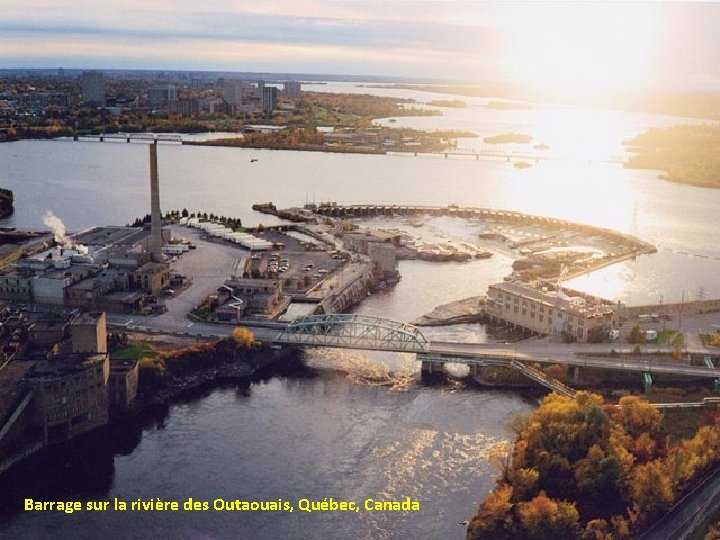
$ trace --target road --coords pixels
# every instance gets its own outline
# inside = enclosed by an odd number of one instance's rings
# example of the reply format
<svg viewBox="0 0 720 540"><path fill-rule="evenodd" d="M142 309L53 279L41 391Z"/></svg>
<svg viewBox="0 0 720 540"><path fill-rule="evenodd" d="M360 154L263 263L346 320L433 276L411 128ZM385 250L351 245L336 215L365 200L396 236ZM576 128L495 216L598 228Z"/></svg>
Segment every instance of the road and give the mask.
<svg viewBox="0 0 720 540"><path fill-rule="evenodd" d="M608 344L564 344L545 339L543 340L531 340L514 344L477 344L469 343L431 342L427 348L429 353L447 357L449 362L453 357L469 361L497 358L524 360L545 363L558 363L567 365L628 371L639 371L653 373L670 373L693 377L720 377L720 369L712 369L705 367L691 366L686 358L677 361L652 358L649 353L646 359L637 360L609 357L597 358L580 357L576 354L583 352L608 353ZM650 346L647 353L669 352L669 350L660 346ZM631 349L617 348L618 352L631 352Z"/></svg>
<svg viewBox="0 0 720 540"><path fill-rule="evenodd" d="M650 529L639 537L639 540L684 540L692 535L698 527L710 520L720 508L720 467L704 478L703 483L696 487L676 503L670 511L666 514Z"/></svg>

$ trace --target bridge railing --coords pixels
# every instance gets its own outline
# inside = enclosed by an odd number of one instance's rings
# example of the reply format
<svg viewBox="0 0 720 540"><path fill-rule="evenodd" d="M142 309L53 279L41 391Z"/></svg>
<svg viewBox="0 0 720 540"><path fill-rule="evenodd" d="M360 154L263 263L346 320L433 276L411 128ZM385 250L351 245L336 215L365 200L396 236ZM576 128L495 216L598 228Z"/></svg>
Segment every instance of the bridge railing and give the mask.
<svg viewBox="0 0 720 540"><path fill-rule="evenodd" d="M427 341L420 330L413 325L382 318L350 314L327 314L299 317L292 322L274 338L274 343L310 346L329 346L333 347L401 352L422 352L426 350Z"/></svg>

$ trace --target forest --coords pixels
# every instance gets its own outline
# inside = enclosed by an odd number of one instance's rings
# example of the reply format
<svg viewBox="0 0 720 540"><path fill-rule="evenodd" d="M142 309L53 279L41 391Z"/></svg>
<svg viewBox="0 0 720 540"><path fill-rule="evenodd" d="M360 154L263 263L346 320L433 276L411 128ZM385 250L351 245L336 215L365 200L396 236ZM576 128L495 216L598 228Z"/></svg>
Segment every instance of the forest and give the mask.
<svg viewBox="0 0 720 540"><path fill-rule="evenodd" d="M526 419L516 419L512 426L518 436L512 449L502 443L492 448L490 457L500 472L497 486L482 502L468 527L467 540L532 538L538 540L614 540L636 537L639 531L665 512L699 476L716 466L720 460L720 426L716 412L708 413L707 421L690 439L675 439L665 431L662 414L653 405L635 396L623 396L617 405L605 404L601 396L587 392L578 392L574 400L551 393Z"/></svg>
<svg viewBox="0 0 720 540"><path fill-rule="evenodd" d="M720 127L713 125L679 125L666 128L653 128L623 143L632 154L625 166L628 168L664 170L663 178L670 181L705 187L720 187Z"/></svg>

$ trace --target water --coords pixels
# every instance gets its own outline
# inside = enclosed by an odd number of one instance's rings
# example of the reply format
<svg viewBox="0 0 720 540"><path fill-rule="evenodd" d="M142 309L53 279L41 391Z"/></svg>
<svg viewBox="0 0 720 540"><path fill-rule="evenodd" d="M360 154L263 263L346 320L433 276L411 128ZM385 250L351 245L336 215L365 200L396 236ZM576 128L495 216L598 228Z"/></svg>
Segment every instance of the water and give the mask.
<svg viewBox="0 0 720 540"><path fill-rule="evenodd" d="M171 407L161 429L152 424L117 433L110 444L91 447L93 460L45 467L22 479L9 495L64 499L161 498L168 500L231 498L318 498L415 497L424 509L416 514L303 515L214 513L77 515L10 513L0 522L0 538L144 538L151 536L187 539L282 538L463 538L464 528L457 523L470 517L480 499L493 487L495 473L486 457L489 444L511 437L505 426L513 414L530 410L535 403L512 392L492 392L468 388L458 378L436 388L419 385L417 364L411 355L316 350L309 353L305 372L277 377L247 387L218 389L198 399ZM555 216L633 233L657 245L660 251L571 281L569 285L632 303L680 300L702 286L707 296L720 296L720 214L720 191L658 181L654 171L632 171L604 161L622 152L621 140L654 125L669 125L679 120L661 116L544 106L522 111L498 111L482 107L483 100L465 97L470 109L447 109L445 118L398 119L397 124L486 129L480 133L527 132L551 146L552 159L519 171L503 159L475 161L461 158L346 155L164 145L159 149L162 207L241 217L246 225L273 221L250 210L251 203L270 200L283 207L315 200L476 205ZM50 209L75 231L99 224L124 224L148 212L148 149L140 144L44 141L24 141L0 145L0 184L16 191L16 214L1 225L42 228L41 216ZM419 261L400 262L402 280L392 289L372 295L357 311L411 321L439 304L480 293L509 272L511 259L499 252L490 260L440 265ZM428 337L443 336L456 340L484 341L484 329L477 324L424 330ZM433 234L467 240L470 228L458 220L432 220ZM463 367L452 367L452 376L463 377ZM346 85L342 91L372 91ZM371 90L392 95L407 91ZM417 93L424 101L438 96Z"/></svg>
<svg viewBox="0 0 720 540"><path fill-rule="evenodd" d="M125 455L96 457L97 479L90 481L86 461L68 468L56 487L23 483L17 488L18 496L70 500L148 499L213 501L218 498L233 500L322 499L326 497L362 502L366 498L401 500L409 496L422 503L420 513L301 514L209 512L141 513L20 514L0 525L0 537L12 539L56 537L79 539L104 538L253 539L296 538L464 538L464 529L458 522L468 519L481 495L493 487L496 472L486 459L489 446L507 437L505 426L515 412L528 411L534 403L515 395L456 387L426 388L415 385L400 391L349 377L342 371L321 370L313 375L274 378L246 389L221 388L203 399L173 406L161 430L147 425L136 448L125 449Z"/></svg>

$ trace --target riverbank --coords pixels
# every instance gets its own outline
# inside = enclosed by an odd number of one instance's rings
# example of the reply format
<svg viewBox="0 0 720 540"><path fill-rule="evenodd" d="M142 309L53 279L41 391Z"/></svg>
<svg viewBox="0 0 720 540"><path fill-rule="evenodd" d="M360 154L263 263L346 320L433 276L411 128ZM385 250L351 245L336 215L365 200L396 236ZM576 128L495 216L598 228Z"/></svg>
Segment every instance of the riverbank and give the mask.
<svg viewBox="0 0 720 540"><path fill-rule="evenodd" d="M289 351L275 351L267 345L255 340L250 333L249 338L244 344L231 337L212 342L183 343L181 338L173 336L154 336L151 341L133 340L125 351L137 351L136 355L140 364L139 370L138 395L133 405L126 410L120 412L120 417L125 417L140 414L147 408L159 405L167 405L189 392L208 387L221 382L236 382L249 379L288 355ZM122 357L122 351L117 351L110 356Z"/></svg>

